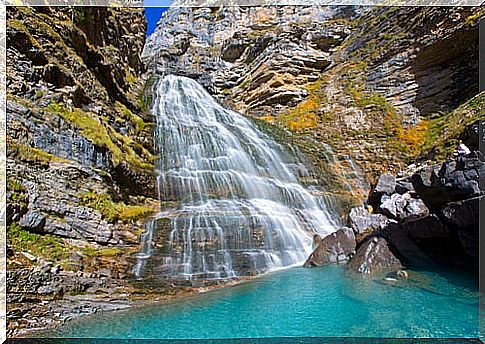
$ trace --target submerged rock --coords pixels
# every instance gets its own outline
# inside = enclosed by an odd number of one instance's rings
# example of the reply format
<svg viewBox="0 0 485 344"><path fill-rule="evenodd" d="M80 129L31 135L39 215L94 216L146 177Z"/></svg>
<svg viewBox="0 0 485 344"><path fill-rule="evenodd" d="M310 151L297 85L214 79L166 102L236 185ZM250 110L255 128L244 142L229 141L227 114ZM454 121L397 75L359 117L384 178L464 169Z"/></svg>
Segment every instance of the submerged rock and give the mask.
<svg viewBox="0 0 485 344"><path fill-rule="evenodd" d="M322 239L304 264L303 267L321 266L330 263L335 263L346 262L355 249L356 243L354 233L352 229L344 227Z"/></svg>

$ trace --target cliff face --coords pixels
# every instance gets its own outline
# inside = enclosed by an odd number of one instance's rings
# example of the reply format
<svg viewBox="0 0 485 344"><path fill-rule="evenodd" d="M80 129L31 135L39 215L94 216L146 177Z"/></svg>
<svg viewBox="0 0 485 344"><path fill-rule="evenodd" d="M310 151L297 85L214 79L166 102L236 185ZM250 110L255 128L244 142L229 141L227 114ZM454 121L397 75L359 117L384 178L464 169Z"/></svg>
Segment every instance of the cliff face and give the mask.
<svg viewBox="0 0 485 344"><path fill-rule="evenodd" d="M156 31L145 44L145 25L142 9L9 7L7 14L7 207L9 327L11 331L34 326L24 319L38 317L37 326L42 327L49 321L60 322L74 315L72 303L78 304L76 314L90 313L107 306L107 301L141 289L130 278L133 253L137 250L144 217L159 209L153 172L156 158L152 141L153 120L146 109L151 98L144 96L145 74L178 74L195 78L226 105L254 118L260 128L269 132L281 142L299 147L315 168L314 177L347 208L361 200L368 189L353 162L357 162L370 181L383 172L398 172L415 157L441 159L452 150L457 137L477 141L473 130L467 131L483 111L483 94L477 95L478 55L478 20L483 12L476 8L387 8L278 6L269 7L171 8L163 16ZM62 298L64 294L98 294L87 300ZM175 288L160 290L158 285L151 291L175 293Z"/></svg>
<svg viewBox="0 0 485 344"><path fill-rule="evenodd" d="M8 174L12 183L20 183L25 187L28 198L25 208L10 211L8 215L9 222L19 220L39 232L45 232L71 238L84 239L102 244L122 242L123 233L115 234L120 228L103 220L103 212L94 205L101 194L106 194L114 202L124 202L128 205L143 202L132 197L154 195L152 172L154 159L151 135L151 117L142 109L141 94L144 82L138 76L144 70L138 53L144 45L145 25L142 11L93 8L83 9L49 8L25 9L9 9L7 30L8 60Z"/></svg>
<svg viewBox="0 0 485 344"><path fill-rule="evenodd" d="M143 95L144 81L140 76L144 69L140 56L145 40L145 22L142 9L9 7L7 26L7 213L9 327L17 330L27 324L25 319L42 314L55 320L66 316L64 312L36 301L30 303L20 302L28 294L33 301L59 299L65 293L100 291L113 291L115 287L125 286L129 258L138 247L139 235L143 228L143 218L159 208L153 174L154 156L151 131L152 119L146 110ZM85 311L94 311L96 307L86 307Z"/></svg>
<svg viewBox="0 0 485 344"><path fill-rule="evenodd" d="M442 118L478 93L476 76L478 72L478 19L482 12L477 8L421 8L297 7L275 7L171 9L163 15L154 34L148 38L143 57L149 69L161 73L183 74L197 79L222 101L245 114L289 129L308 155L314 155L304 142L311 138L332 145L340 157L350 156L362 166L371 180L386 170L397 172L419 153L426 157L433 151L433 139L441 134ZM468 114L466 124L456 129L461 130L478 119L481 103ZM438 146L439 158L447 151Z"/></svg>

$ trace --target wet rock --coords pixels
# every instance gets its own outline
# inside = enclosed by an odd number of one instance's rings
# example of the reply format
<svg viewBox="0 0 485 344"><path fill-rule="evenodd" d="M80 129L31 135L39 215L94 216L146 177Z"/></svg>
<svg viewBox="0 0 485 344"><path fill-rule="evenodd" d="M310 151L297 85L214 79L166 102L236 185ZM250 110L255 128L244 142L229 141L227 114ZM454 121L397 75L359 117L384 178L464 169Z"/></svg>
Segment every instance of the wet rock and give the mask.
<svg viewBox="0 0 485 344"><path fill-rule="evenodd" d="M356 244L354 233L352 229L344 227L333 233L323 238L304 264L304 267L320 266L331 263L335 263L346 262L355 248Z"/></svg>
<svg viewBox="0 0 485 344"><path fill-rule="evenodd" d="M349 226L353 229L356 234L360 234L364 233L368 229L376 230L380 230L385 228L389 222L389 219L385 215L381 214L370 214L366 207L361 206L352 208L349 214Z"/></svg>
<svg viewBox="0 0 485 344"><path fill-rule="evenodd" d="M387 241L382 237L376 237L376 240L368 240L359 247L355 255L349 263L349 267L354 271L363 274L371 275L387 269L400 269L402 266L399 260L392 252Z"/></svg>

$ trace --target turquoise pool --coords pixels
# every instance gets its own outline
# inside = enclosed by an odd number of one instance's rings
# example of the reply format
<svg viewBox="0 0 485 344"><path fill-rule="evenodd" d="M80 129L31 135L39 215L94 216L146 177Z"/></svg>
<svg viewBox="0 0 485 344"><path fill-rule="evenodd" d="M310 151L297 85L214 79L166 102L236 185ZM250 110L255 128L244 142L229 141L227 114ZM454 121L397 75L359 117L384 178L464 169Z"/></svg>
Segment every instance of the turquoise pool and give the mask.
<svg viewBox="0 0 485 344"><path fill-rule="evenodd" d="M50 333L53 337L122 338L168 338L172 339L298 337L411 337L416 338L437 337L478 337L478 284L475 276L456 272L411 271L409 279L395 283L384 282L382 278L364 278L352 275L343 267L334 265L315 269L293 268L267 274L246 283L209 292L167 303L98 315L73 321Z"/></svg>

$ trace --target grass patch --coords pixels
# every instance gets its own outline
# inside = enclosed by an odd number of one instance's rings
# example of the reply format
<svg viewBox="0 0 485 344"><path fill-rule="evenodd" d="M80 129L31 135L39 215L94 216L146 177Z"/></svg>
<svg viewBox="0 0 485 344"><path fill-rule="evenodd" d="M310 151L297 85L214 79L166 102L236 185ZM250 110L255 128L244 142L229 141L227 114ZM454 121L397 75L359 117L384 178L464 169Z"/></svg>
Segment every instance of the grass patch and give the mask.
<svg viewBox="0 0 485 344"><path fill-rule="evenodd" d="M91 258L96 257L112 257L121 256L123 252L118 248L114 247L110 247L98 249L90 247L87 247L83 248L82 253L86 256Z"/></svg>
<svg viewBox="0 0 485 344"><path fill-rule="evenodd" d="M47 259L59 261L68 259L72 252L72 248L68 245L64 243L61 239L51 235L42 235L30 232L24 229L17 223L12 223L7 228L7 243L14 248L15 251L26 251L38 257L43 257Z"/></svg>
<svg viewBox="0 0 485 344"><path fill-rule="evenodd" d="M104 194L100 194L96 192L89 191L80 195L81 199L81 204L97 210L100 212L105 220L112 223L119 220L125 223L132 223L149 215L155 211L152 207L135 205L127 205L122 202L114 202L109 195Z"/></svg>
<svg viewBox="0 0 485 344"><path fill-rule="evenodd" d="M421 158L432 153L435 160L442 160L453 153L458 142L459 137L465 129L477 121L485 119L485 90L469 100L451 112L441 117L428 120L428 127L426 132L423 146L421 148Z"/></svg>

